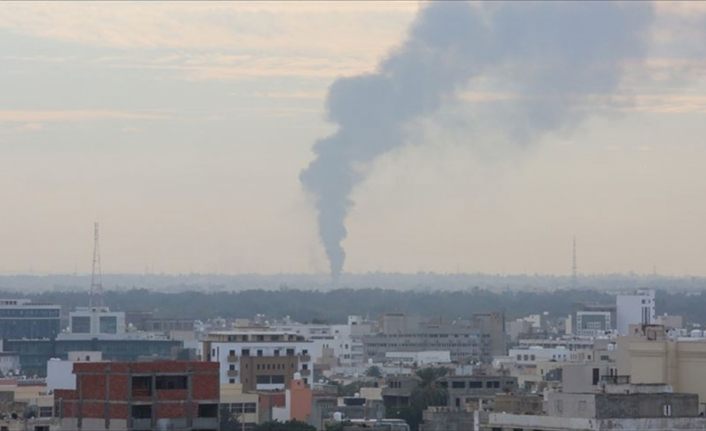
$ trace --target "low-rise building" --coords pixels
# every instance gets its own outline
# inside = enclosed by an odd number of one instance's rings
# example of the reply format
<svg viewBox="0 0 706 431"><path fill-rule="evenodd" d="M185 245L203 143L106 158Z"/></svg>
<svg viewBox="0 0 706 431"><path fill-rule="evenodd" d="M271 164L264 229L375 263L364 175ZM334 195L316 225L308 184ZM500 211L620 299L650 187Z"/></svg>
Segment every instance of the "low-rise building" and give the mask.
<svg viewBox="0 0 706 431"><path fill-rule="evenodd" d="M155 361L151 362L91 362L75 363L76 390L55 390L54 394L57 411L63 429L78 431L120 430L133 431L163 429L186 431L219 430L219 388L218 365L210 362Z"/></svg>

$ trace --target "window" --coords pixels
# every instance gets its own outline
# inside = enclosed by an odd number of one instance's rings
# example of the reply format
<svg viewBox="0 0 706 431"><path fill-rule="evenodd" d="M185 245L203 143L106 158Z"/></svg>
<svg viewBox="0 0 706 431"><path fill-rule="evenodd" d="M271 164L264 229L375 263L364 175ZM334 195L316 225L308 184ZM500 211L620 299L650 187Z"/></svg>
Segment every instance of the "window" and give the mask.
<svg viewBox="0 0 706 431"><path fill-rule="evenodd" d="M117 316L101 316L99 319L99 327L100 333L107 334L117 334Z"/></svg>
<svg viewBox="0 0 706 431"><path fill-rule="evenodd" d="M580 400L578 403L578 411L580 412L584 412L586 411L587 403L585 400Z"/></svg>
<svg viewBox="0 0 706 431"><path fill-rule="evenodd" d="M235 380L234 378L230 378L229 381L230 384L235 384Z"/></svg>
<svg viewBox="0 0 706 431"><path fill-rule="evenodd" d="M271 376L271 383L274 384L283 384L285 383L285 379L284 375L275 375Z"/></svg>
<svg viewBox="0 0 706 431"><path fill-rule="evenodd" d="M132 418L139 419L150 419L152 416L152 405L132 405L131 412Z"/></svg>
<svg viewBox="0 0 706 431"><path fill-rule="evenodd" d="M465 389L466 386L464 381L452 381L452 388L455 389Z"/></svg>
<svg viewBox="0 0 706 431"><path fill-rule="evenodd" d="M257 351L257 355L258 357L262 357L263 355L263 350L259 349Z"/></svg>
<svg viewBox="0 0 706 431"><path fill-rule="evenodd" d="M235 350L229 350L229 356L235 356Z"/></svg>
<svg viewBox="0 0 706 431"><path fill-rule="evenodd" d="M592 383L593 385L597 385L599 381L600 377L599 372L600 374L600 370L597 368L593 368L592 375Z"/></svg>
<svg viewBox="0 0 706 431"><path fill-rule="evenodd" d="M229 370L231 371L235 371L235 366L234 364L230 364L229 366Z"/></svg>
<svg viewBox="0 0 706 431"><path fill-rule="evenodd" d="M71 319L71 329L72 333L90 333L90 316L73 316Z"/></svg>
<svg viewBox="0 0 706 431"><path fill-rule="evenodd" d="M53 408L50 406L42 406L44 407L39 407L39 417L52 417L53 415Z"/></svg>
<svg viewBox="0 0 706 431"><path fill-rule="evenodd" d="M294 349L287 349L286 352L287 356L294 356L295 352Z"/></svg>
<svg viewBox="0 0 706 431"><path fill-rule="evenodd" d="M242 349L241 354L243 356L250 356L250 350L248 349Z"/></svg>
<svg viewBox="0 0 706 431"><path fill-rule="evenodd" d="M279 349L275 349L274 352L274 356L276 356L276 357L280 356L280 351Z"/></svg>
<svg viewBox="0 0 706 431"><path fill-rule="evenodd" d="M482 381L469 381L469 388L474 389L482 388Z"/></svg>
<svg viewBox="0 0 706 431"><path fill-rule="evenodd" d="M176 376L156 376L156 390L182 390L187 389L188 380L187 376L178 375Z"/></svg>
<svg viewBox="0 0 706 431"><path fill-rule="evenodd" d="M218 417L218 404L198 404L198 417L205 418L213 418Z"/></svg>
<svg viewBox="0 0 706 431"><path fill-rule="evenodd" d="M133 376L132 379L132 396L152 396L152 380L151 376Z"/></svg>

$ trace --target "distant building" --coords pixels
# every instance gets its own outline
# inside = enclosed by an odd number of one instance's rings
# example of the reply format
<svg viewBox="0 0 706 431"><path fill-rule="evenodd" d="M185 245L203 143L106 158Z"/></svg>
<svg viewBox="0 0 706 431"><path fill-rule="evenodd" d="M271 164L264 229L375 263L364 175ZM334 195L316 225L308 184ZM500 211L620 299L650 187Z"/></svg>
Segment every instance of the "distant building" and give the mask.
<svg viewBox="0 0 706 431"><path fill-rule="evenodd" d="M382 397L386 408L401 407L405 407L410 405L413 392L419 386L421 379L415 375L388 375L385 380L385 386L382 390Z"/></svg>
<svg viewBox="0 0 706 431"><path fill-rule="evenodd" d="M654 290L638 290L635 294L627 295L618 295L616 299L617 317L617 330L620 335L628 335L629 325L647 325L655 323L656 318L655 305L655 294Z"/></svg>
<svg viewBox="0 0 706 431"><path fill-rule="evenodd" d="M260 328L251 330L247 329L213 332L207 335L202 345L203 360L220 363L220 381L224 384L240 383L244 391L259 390L283 390L289 387L295 373L299 373L306 385L312 380L313 364L310 350L313 344L302 336L286 332L268 330Z"/></svg>
<svg viewBox="0 0 706 431"><path fill-rule="evenodd" d="M363 337L366 358L370 359L376 362L383 362L388 352L450 351L451 360L458 363L491 362L492 358L491 344L490 337L483 337L481 331L471 326L469 322L444 322L422 321L412 318L400 313L388 313L381 318L381 330L377 333Z"/></svg>
<svg viewBox="0 0 706 431"><path fill-rule="evenodd" d="M665 387L643 387L633 385L626 389L625 387L614 388L620 392L584 393L551 392L547 395L546 406L546 415L535 415L513 414L495 412L484 415L483 425L479 429L486 431L512 431L521 430L544 431L562 431L566 430L587 431L634 430L691 430L704 429L706 420L699 415L699 397L694 394L664 392Z"/></svg>
<svg viewBox="0 0 706 431"><path fill-rule="evenodd" d="M70 324L69 331L72 334L79 334L89 336L95 336L115 334L122 334L126 332L125 317L125 312L111 312L108 307L79 307L74 311L69 313L69 320Z"/></svg>
<svg viewBox="0 0 706 431"><path fill-rule="evenodd" d="M119 362L74 363L77 384L75 390L55 390L54 395L58 415L61 420L62 428L78 431L120 430L143 431L153 430L214 431L219 430L219 381L217 364L205 362L186 362L159 361L123 363Z"/></svg>
<svg viewBox="0 0 706 431"><path fill-rule="evenodd" d="M59 305L38 304L34 303L27 299L0 299L0 339L54 339L61 330L60 320L61 308Z"/></svg>
<svg viewBox="0 0 706 431"><path fill-rule="evenodd" d="M69 352L84 351L101 352L104 360L119 361L135 361L142 358L172 359L183 347L183 342L171 339L161 334L138 332L125 332L124 315L119 312L112 312L102 307L95 307L91 310L80 309L70 315L70 332L60 334L54 339L14 339L4 340L3 351L16 353L19 357L22 371L29 375L46 376L48 362L51 358L68 359Z"/></svg>
<svg viewBox="0 0 706 431"><path fill-rule="evenodd" d="M600 335L612 330L616 329L616 315L617 317L616 305L612 304L592 304L582 303L580 304L575 304L571 317L571 326L573 335L586 336L595 336Z"/></svg>
<svg viewBox="0 0 706 431"><path fill-rule="evenodd" d="M447 390L448 395L447 399L448 407L460 408L463 409L469 405L478 405L479 401L483 399L489 399L498 394L514 392L518 390L517 377L501 375L469 375L467 376L447 376L439 379L439 384Z"/></svg>

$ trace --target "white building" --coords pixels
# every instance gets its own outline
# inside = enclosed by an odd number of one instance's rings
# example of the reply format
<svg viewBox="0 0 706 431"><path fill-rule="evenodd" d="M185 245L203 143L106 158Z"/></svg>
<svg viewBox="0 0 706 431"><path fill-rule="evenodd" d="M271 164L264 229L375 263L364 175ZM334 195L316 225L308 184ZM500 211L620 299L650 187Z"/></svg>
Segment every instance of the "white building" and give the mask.
<svg viewBox="0 0 706 431"><path fill-rule="evenodd" d="M641 290L631 295L618 295L616 300L617 312L617 330L620 335L628 335L630 325L649 324L654 323L656 319L655 304L655 294L654 290Z"/></svg>
<svg viewBox="0 0 706 431"><path fill-rule="evenodd" d="M288 332L271 330L260 328L243 328L229 331L220 331L209 333L203 342L202 353L203 360L218 362L220 366L220 384L242 384L245 391L254 390L279 390L287 388L295 373L299 373L307 385L313 377L313 363L311 349L315 344L303 336Z"/></svg>
<svg viewBox="0 0 706 431"><path fill-rule="evenodd" d="M69 331L72 334L79 334L88 336L125 334L126 330L125 317L125 312L111 312L108 307L79 307L74 311L69 313L69 320L70 324Z"/></svg>

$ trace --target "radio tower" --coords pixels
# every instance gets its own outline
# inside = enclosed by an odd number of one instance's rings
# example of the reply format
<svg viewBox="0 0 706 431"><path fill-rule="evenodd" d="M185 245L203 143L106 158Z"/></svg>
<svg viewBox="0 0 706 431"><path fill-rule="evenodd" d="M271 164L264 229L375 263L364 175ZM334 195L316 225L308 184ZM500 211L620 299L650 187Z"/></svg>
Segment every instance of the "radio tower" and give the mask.
<svg viewBox="0 0 706 431"><path fill-rule="evenodd" d="M94 224L94 244L92 268L89 305L90 307L103 306L103 293L102 278L99 241L99 225L96 221Z"/></svg>
<svg viewBox="0 0 706 431"><path fill-rule="evenodd" d="M572 258L572 288L576 288L577 286L577 263L576 242L576 238L574 235L573 239Z"/></svg>

